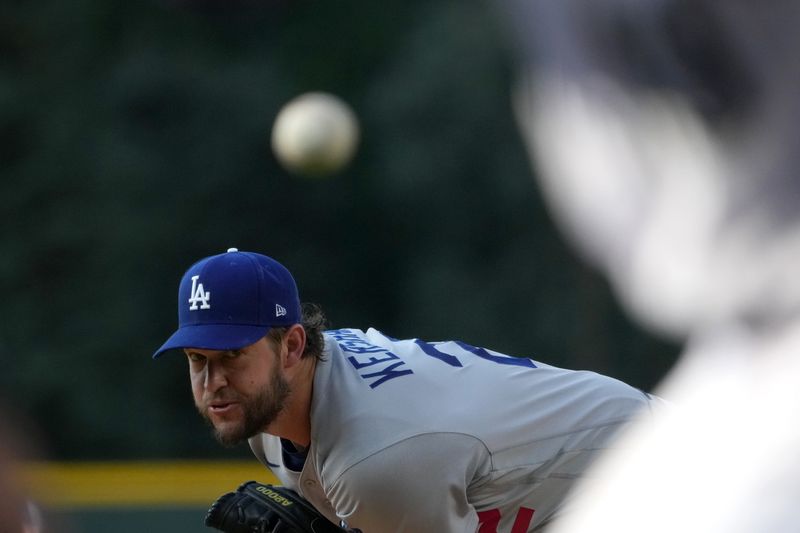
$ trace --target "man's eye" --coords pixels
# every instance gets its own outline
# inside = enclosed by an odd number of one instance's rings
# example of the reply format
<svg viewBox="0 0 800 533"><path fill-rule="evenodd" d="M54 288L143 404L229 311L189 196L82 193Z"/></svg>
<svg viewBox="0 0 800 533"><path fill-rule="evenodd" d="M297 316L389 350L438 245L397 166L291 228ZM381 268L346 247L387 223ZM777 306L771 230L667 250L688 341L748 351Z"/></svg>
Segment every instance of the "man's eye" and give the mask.
<svg viewBox="0 0 800 533"><path fill-rule="evenodd" d="M235 351L231 351L227 352L225 356L230 359L239 357L242 353L241 351L237 350Z"/></svg>
<svg viewBox="0 0 800 533"><path fill-rule="evenodd" d="M201 355L196 353L189 353L188 356L189 360L193 362L200 362L204 361L205 357Z"/></svg>

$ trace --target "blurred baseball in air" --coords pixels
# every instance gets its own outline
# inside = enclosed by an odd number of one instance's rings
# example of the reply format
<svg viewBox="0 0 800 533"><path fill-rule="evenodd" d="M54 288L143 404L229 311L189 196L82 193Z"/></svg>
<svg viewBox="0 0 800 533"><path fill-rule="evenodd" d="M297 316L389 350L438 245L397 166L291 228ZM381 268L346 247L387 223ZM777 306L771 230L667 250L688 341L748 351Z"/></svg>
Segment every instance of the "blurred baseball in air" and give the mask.
<svg viewBox="0 0 800 533"><path fill-rule="evenodd" d="M308 92L294 98L282 107L275 120L272 131L271 143L274 154L282 166L288 171L297 175L313 177L322 177L331 175L341 170L352 160L359 143L360 133L357 117L348 104L334 95L323 92Z"/></svg>

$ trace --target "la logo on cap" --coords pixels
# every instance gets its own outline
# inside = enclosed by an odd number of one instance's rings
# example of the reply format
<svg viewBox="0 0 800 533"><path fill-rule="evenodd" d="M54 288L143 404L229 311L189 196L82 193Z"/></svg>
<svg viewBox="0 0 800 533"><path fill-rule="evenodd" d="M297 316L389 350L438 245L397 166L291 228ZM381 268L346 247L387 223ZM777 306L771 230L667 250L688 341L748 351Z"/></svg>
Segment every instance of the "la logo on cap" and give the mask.
<svg viewBox="0 0 800 533"><path fill-rule="evenodd" d="M209 291L205 291L202 283L198 283L199 275L196 275L191 277L192 283L191 296L188 301L192 305L188 308L191 310L206 309L210 309L211 307L209 303L211 292ZM199 308L198 303L200 303Z"/></svg>

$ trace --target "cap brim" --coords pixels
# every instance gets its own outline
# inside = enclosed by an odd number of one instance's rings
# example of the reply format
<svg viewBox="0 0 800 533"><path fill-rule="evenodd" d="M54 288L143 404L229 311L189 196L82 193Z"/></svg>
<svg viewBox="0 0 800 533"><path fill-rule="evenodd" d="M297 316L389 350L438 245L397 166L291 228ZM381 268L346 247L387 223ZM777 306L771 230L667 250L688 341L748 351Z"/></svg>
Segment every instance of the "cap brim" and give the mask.
<svg viewBox="0 0 800 533"><path fill-rule="evenodd" d="M154 360L168 350L183 348L196 348L212 350L226 350L237 349L247 346L256 342L266 335L271 328L268 326L235 325L215 324L206 324L202 325L189 325L179 328L153 355Z"/></svg>

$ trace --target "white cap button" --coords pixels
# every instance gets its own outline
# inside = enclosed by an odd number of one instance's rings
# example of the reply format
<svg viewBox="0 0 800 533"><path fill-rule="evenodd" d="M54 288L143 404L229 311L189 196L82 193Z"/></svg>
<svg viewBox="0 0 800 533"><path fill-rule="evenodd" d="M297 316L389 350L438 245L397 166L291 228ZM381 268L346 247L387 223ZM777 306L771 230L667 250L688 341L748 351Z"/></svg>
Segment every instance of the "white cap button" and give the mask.
<svg viewBox="0 0 800 533"><path fill-rule="evenodd" d="M233 247L232 248L228 248L227 251L228 253L233 252L238 252L238 249Z"/></svg>

